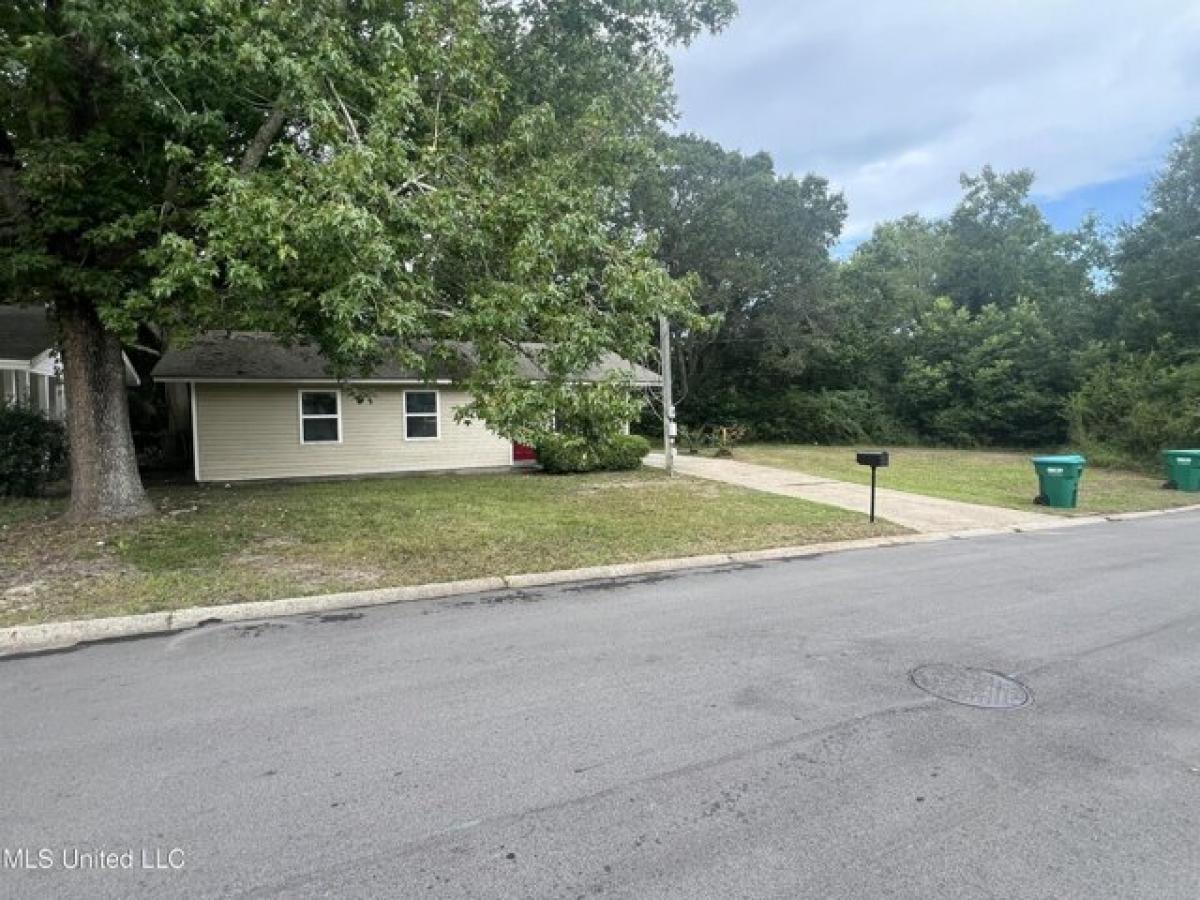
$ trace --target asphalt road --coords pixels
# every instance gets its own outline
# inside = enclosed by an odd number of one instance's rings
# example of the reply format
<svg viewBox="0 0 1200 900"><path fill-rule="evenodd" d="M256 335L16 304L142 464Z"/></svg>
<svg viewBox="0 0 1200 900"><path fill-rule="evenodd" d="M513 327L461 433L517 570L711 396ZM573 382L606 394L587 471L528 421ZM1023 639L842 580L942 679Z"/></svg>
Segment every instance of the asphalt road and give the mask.
<svg viewBox="0 0 1200 900"><path fill-rule="evenodd" d="M902 897L1197 898L1200 892L1200 515L1180 515L1137 522L869 551L661 579L370 609L360 617L284 620L85 648L69 653L0 662L0 847L9 852L0 894L13 897L252 896L751 898ZM1033 692L1033 703L1014 710L978 709L933 698L910 682L910 670L927 663L961 664L1013 674ZM74 850L133 851L132 868L68 869ZM14 852L49 850L52 868L14 871Z"/></svg>

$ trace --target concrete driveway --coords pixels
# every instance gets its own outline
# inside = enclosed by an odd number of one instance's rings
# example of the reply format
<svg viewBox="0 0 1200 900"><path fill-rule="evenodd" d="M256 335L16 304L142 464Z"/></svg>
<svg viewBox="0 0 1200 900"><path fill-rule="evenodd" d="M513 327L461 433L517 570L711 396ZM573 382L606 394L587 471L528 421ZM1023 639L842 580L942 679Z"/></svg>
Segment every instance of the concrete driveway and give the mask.
<svg viewBox="0 0 1200 900"><path fill-rule="evenodd" d="M676 455L676 471L682 474L833 506L867 514L870 504L870 487L778 468L726 459L685 455ZM1065 526L1062 518L1042 513L959 502L882 488L877 494L878 516L921 533L950 532L979 529L1033 529ZM665 463L663 454L650 454L645 464L661 468Z"/></svg>
<svg viewBox="0 0 1200 900"><path fill-rule="evenodd" d="M328 617L228 626L0 663L0 848L50 849L55 867L34 871L0 870L0 897L83 897L820 898L1194 898L1200 895L1200 608L1195 551L1200 514L884 549L675 577L419 603ZM1033 694L1019 709L978 708L936 698L915 686L909 673L928 664L951 664L1011 674ZM979 673L963 678L924 668L931 688L986 703L1013 699ZM135 869L64 870L58 860L73 849L135 852Z"/></svg>

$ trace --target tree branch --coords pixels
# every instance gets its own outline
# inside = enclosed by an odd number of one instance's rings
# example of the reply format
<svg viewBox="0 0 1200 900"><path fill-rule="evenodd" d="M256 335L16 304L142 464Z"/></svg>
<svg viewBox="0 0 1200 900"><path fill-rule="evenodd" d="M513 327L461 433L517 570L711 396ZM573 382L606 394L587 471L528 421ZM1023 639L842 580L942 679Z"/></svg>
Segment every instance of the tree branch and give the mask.
<svg viewBox="0 0 1200 900"><path fill-rule="evenodd" d="M339 106L347 126L347 130L353 141L357 145L361 145L361 140L353 118L337 90L331 78L326 78L326 82L328 87Z"/></svg>
<svg viewBox="0 0 1200 900"><path fill-rule="evenodd" d="M158 228L158 233L161 238L167 218L175 209L174 201L179 188L179 165L173 161L169 167L168 173L163 193L163 199L160 209Z"/></svg>
<svg viewBox="0 0 1200 900"><path fill-rule="evenodd" d="M283 96L276 100L268 117L261 125L246 150L239 167L239 174L244 177L248 176L256 170L264 159L272 144L282 129L286 121L286 113L284 109Z"/></svg>

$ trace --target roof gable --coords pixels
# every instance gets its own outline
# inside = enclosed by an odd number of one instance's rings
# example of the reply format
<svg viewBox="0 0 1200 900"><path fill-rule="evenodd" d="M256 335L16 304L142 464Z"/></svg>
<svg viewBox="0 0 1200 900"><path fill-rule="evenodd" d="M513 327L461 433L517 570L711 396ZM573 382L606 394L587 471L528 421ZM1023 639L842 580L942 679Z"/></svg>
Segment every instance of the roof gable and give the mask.
<svg viewBox="0 0 1200 900"><path fill-rule="evenodd" d="M45 307L30 305L0 305L0 359L29 361L58 345L54 326Z"/></svg>

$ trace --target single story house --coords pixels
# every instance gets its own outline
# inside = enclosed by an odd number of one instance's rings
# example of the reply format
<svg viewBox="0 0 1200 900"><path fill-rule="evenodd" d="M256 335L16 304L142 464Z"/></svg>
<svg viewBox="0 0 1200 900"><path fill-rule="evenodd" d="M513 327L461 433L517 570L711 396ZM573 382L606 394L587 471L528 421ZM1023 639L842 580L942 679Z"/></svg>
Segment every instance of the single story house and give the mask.
<svg viewBox="0 0 1200 900"><path fill-rule="evenodd" d="M368 378L341 383L329 376L327 361L310 345L286 346L266 333L208 333L184 349L168 350L153 371L154 380L166 384L173 403L189 405L194 473L197 482L351 476L509 467L532 462L530 450L503 439L480 422L456 422L455 411L470 400L449 372L431 381L395 363L385 364ZM610 353L579 379L596 381L614 372L627 373L636 386L661 386L660 375ZM522 358L523 375L533 381L547 377L532 359ZM351 386L369 389L370 399L361 403L346 389ZM470 345L458 345L464 365L469 365Z"/></svg>
<svg viewBox="0 0 1200 900"><path fill-rule="evenodd" d="M46 307L37 305L0 305L0 402L30 404L52 419L61 420L65 415L66 406L61 365L57 348L57 337L53 322ZM134 368L126 357L125 362L127 384L136 386L139 382Z"/></svg>

